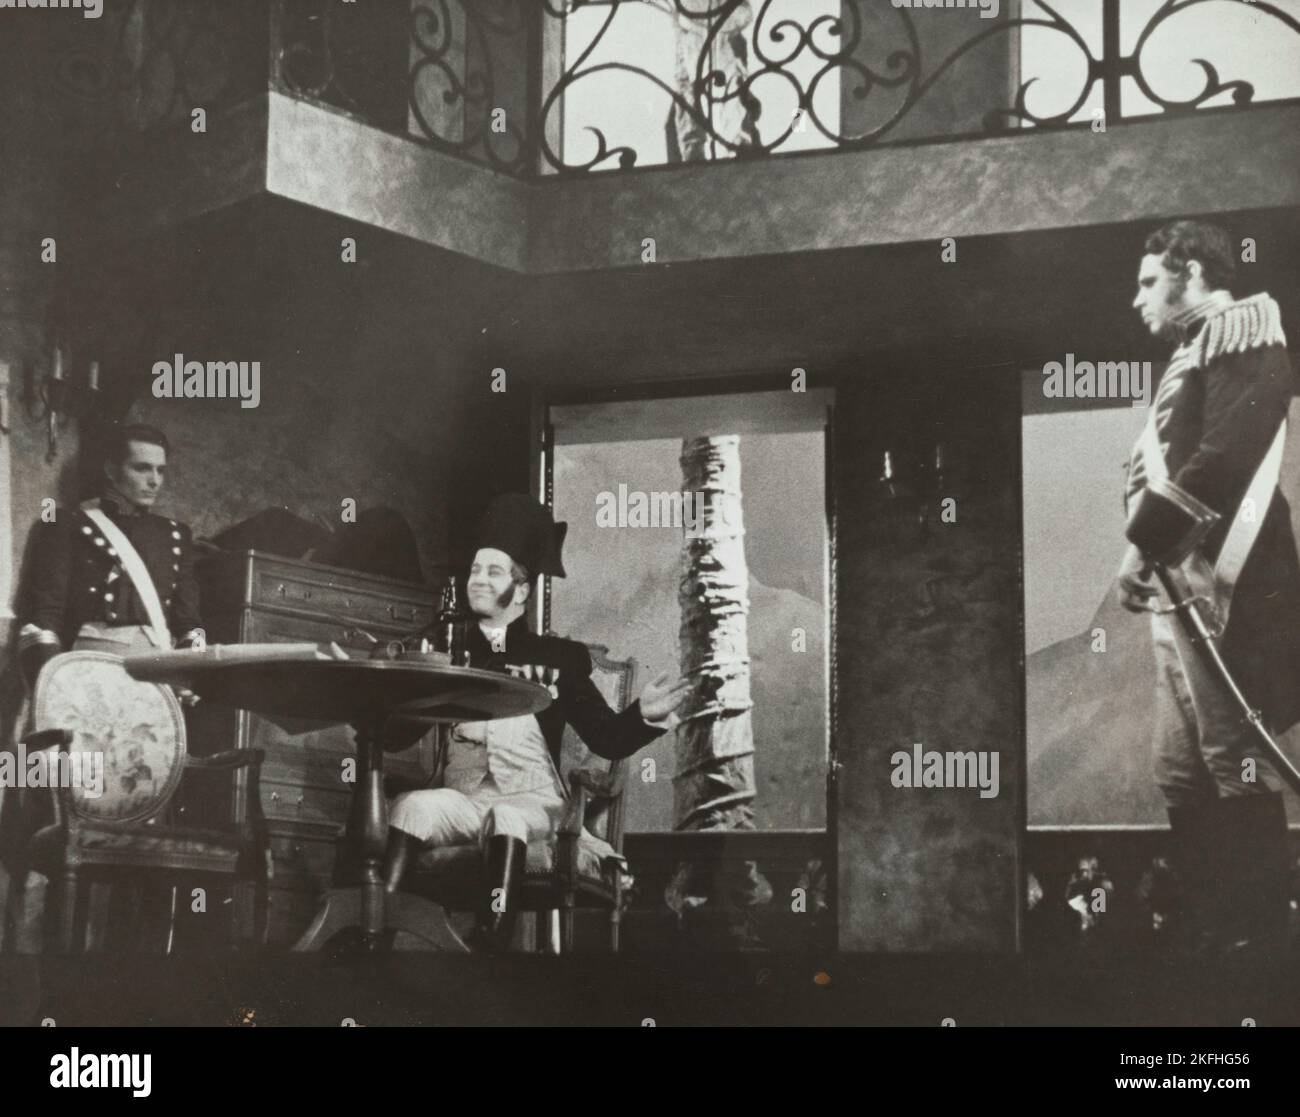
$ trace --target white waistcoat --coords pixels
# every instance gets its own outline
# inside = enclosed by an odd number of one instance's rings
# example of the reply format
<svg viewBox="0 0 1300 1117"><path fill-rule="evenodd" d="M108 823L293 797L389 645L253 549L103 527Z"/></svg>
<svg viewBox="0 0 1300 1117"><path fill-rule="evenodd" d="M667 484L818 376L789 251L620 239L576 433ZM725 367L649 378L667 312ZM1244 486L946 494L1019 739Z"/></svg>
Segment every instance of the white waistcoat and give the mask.
<svg viewBox="0 0 1300 1117"><path fill-rule="evenodd" d="M489 774L502 793L511 794L544 791L564 798L540 725L534 715L525 715L492 721L457 723L451 730L444 786L468 794L475 790Z"/></svg>

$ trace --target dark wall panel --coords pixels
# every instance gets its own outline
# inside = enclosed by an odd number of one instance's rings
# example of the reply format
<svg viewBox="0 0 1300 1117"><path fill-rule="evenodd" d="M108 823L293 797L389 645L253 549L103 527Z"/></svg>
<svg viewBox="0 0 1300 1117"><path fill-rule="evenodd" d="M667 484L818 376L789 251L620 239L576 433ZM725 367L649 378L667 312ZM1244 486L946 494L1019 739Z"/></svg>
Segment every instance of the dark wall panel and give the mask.
<svg viewBox="0 0 1300 1117"><path fill-rule="evenodd" d="M836 420L837 579L839 941L845 950L937 951L950 950L1010 951L1016 939L1016 854L1022 807L1021 594L1019 584L1019 380L1013 371L925 373L898 367L840 389ZM998 795L985 798L974 788L907 788L893 786L891 756L920 742L926 750L997 753ZM943 446L944 471L938 483L932 468L935 445ZM942 499L954 499L955 522L942 522ZM885 452L890 451L893 487L881 479Z"/></svg>

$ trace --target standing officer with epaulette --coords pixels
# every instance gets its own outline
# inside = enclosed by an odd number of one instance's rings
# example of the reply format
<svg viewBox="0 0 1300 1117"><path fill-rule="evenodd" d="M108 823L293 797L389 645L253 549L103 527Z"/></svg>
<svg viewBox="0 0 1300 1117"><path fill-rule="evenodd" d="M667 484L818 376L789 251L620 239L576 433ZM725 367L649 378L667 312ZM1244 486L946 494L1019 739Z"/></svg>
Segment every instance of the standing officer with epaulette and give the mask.
<svg viewBox="0 0 1300 1117"><path fill-rule="evenodd" d="M1295 387L1277 302L1264 293L1238 299L1231 294L1235 243L1223 229L1197 221L1174 221L1146 241L1134 303L1151 333L1177 343L1130 463L1126 497L1131 541L1118 574L1120 604L1131 611L1150 611L1156 670L1155 777L1166 799L1177 868L1199 897L1200 945L1229 950L1252 944L1281 949L1288 932L1290 848L1285 807L1250 723L1183 633L1151 576L1153 560L1176 572L1212 616L1222 657L1246 699L1271 731L1279 734L1300 721L1300 562L1289 507L1278 485L1286 435L1286 421Z"/></svg>
<svg viewBox="0 0 1300 1117"><path fill-rule="evenodd" d="M119 430L108 447L103 467L104 485L100 496L72 509L59 509L53 521L38 523L34 529L22 597L18 604L20 668L28 692L34 694L41 667L63 651L98 650L121 656L154 649L202 646L191 531L184 523L151 513L164 483L169 446L165 434L149 426L130 425ZM49 795L24 795L17 789L5 789L3 844L6 861L18 885L20 922L31 928L41 919L45 880L28 869L27 852L31 835L52 820Z"/></svg>
<svg viewBox="0 0 1300 1117"><path fill-rule="evenodd" d="M26 683L32 688L42 666L60 651L90 649L123 655L155 648L189 647L202 642L191 532L187 524L151 513L164 483L169 447L165 434L151 427L133 424L120 429L110 446L104 465L105 484L101 496L36 527L28 590L20 610L20 658Z"/></svg>

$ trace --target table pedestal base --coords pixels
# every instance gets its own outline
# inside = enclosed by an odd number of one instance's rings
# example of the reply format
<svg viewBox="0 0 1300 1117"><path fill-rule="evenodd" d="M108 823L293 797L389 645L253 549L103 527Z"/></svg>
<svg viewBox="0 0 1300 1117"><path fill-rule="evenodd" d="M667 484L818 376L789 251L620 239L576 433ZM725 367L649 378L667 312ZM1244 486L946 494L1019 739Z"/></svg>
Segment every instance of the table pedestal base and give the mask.
<svg viewBox="0 0 1300 1117"><path fill-rule="evenodd" d="M469 949L450 927L443 908L429 900L411 893L386 893L384 926L386 931L408 933L428 943L437 951L468 954ZM362 932L362 950L378 951L385 936L365 935L363 923L363 889L359 887L333 889L327 892L321 908L313 922L292 949L296 952L318 951L337 934L352 928Z"/></svg>
<svg viewBox="0 0 1300 1117"><path fill-rule="evenodd" d="M383 876L383 861L388 835L387 807L383 784L383 751L380 740L387 715L378 710L356 726L359 778L354 791L360 816L361 886L330 889L315 920L295 946L294 951L316 950L340 932L357 928L361 953L376 953L389 941L388 932L407 932L432 944L438 950L467 953L468 949L449 927L442 907L412 893L388 893Z"/></svg>

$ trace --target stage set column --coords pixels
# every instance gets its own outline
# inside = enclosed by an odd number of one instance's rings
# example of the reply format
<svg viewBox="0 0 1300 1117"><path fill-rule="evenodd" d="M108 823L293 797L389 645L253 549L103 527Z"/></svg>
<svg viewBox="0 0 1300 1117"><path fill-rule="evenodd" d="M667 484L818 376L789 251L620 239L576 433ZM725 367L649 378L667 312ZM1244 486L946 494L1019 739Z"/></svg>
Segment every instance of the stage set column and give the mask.
<svg viewBox="0 0 1300 1117"><path fill-rule="evenodd" d="M909 367L858 380L838 393L833 436L837 606L836 826L838 857L838 939L844 951L1013 952L1017 944L1019 849L1023 815L1023 724L1019 378L1011 368L922 372ZM984 786L924 786L918 756L973 752Z"/></svg>

